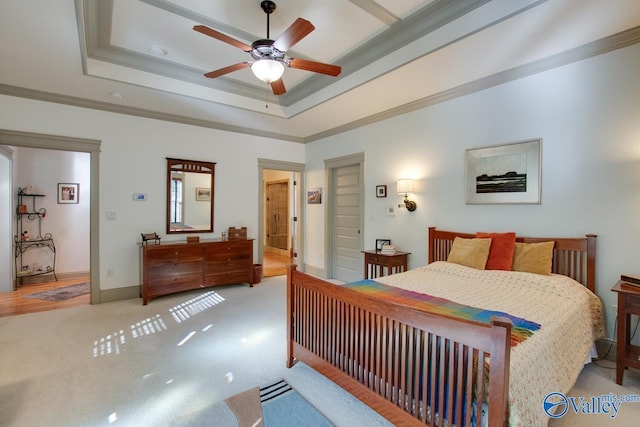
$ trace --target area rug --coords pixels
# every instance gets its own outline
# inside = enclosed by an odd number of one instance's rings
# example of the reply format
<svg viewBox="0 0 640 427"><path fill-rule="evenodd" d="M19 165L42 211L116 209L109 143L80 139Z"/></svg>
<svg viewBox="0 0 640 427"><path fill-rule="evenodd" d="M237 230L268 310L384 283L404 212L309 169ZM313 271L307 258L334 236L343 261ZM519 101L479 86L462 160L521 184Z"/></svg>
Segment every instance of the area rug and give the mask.
<svg viewBox="0 0 640 427"><path fill-rule="evenodd" d="M225 402L231 411L235 414L238 421L238 426L267 427L334 426L322 414L289 385L286 381L281 379L260 387L256 387L226 399Z"/></svg>
<svg viewBox="0 0 640 427"><path fill-rule="evenodd" d="M89 285L88 281L83 283L66 286L32 294L24 295L23 298L28 298L39 299L56 302L64 301L82 295L89 293Z"/></svg>

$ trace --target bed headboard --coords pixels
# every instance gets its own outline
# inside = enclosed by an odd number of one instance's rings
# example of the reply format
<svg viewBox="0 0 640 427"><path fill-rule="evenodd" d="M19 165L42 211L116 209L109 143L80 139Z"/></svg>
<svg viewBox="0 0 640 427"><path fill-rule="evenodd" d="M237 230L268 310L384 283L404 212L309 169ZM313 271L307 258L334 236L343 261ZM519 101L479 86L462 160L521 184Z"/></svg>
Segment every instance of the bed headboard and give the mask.
<svg viewBox="0 0 640 427"><path fill-rule="evenodd" d="M527 243L550 241L555 241L552 265L552 272L568 276L582 284L595 293L595 279L596 243L597 235L588 233L585 237L575 238L559 238L517 237L515 241ZM439 230L434 227L429 227L428 258L428 263L439 261L446 261L455 237L468 238L474 238L476 234Z"/></svg>

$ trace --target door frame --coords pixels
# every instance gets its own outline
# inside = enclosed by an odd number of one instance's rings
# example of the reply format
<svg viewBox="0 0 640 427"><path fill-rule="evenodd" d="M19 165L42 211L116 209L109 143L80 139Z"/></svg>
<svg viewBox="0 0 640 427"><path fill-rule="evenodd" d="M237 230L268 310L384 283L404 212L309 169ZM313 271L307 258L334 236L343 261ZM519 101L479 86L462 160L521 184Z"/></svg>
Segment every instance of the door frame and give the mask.
<svg viewBox="0 0 640 427"><path fill-rule="evenodd" d="M364 234L364 169L365 153L362 152L325 160L325 176L327 193L325 197L325 216L326 220L325 229L325 244L324 253L326 278L334 278L334 265L332 253L334 246L334 236L336 232L334 218L336 199L333 176L334 169L348 166L359 165L359 176L360 211L359 215L360 219L360 229L359 240L360 250L363 250Z"/></svg>
<svg viewBox="0 0 640 427"><path fill-rule="evenodd" d="M305 165L301 163L288 162L268 159L258 158L258 225L257 248L257 258L259 263L263 263L264 251L264 196L264 170L276 170L294 172L298 172L300 176L299 181L293 187L295 194L295 205L299 213L297 226L300 231L299 235L296 235L297 243L297 247L293 249L297 252L297 257L301 265L297 266L300 271L304 271L303 253L304 249L304 211L302 204L302 189L304 189L304 177Z"/></svg>
<svg viewBox="0 0 640 427"><path fill-rule="evenodd" d="M0 129L0 145L79 152L85 152L90 154L90 268L90 304L100 304L100 283L99 230L99 161L101 141L97 140L27 132L13 131ZM15 211L15 205L11 209Z"/></svg>

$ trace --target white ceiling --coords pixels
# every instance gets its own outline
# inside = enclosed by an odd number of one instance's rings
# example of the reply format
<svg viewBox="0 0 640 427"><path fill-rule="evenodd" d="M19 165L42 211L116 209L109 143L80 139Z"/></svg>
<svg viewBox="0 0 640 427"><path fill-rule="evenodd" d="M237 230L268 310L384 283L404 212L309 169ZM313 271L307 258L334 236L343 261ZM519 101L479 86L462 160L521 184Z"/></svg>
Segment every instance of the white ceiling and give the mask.
<svg viewBox="0 0 640 427"><path fill-rule="evenodd" d="M267 20L258 0L16 0L3 2L0 17L0 93L126 113L299 142L307 142L538 72L625 46L640 41L640 2L636 0L376 0L276 0L277 9L270 17L270 38L274 39L299 17L309 20L316 29L289 50L287 56L340 65L343 73L336 78L287 67L283 77L288 93L278 97L247 68L215 79L204 78L203 73L250 59L249 53L192 30L194 25L204 24L247 44L266 37ZM167 55L154 54L152 47L163 49Z"/></svg>

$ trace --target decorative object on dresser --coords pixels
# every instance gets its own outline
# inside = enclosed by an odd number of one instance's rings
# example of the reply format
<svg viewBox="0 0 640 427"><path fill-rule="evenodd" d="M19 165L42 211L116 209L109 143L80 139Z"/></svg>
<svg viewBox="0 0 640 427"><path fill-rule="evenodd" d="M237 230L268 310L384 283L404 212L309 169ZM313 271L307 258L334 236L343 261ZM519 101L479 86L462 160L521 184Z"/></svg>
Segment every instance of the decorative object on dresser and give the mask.
<svg viewBox="0 0 640 427"><path fill-rule="evenodd" d="M15 256L16 286L22 283L23 277L47 274L53 274L55 280L58 281L55 273L56 255L56 249L51 233L42 234L41 224L46 215L46 208L36 208L36 200L44 198L45 194L35 194L30 187L18 189L17 196L16 223L16 235L14 236ZM48 265L44 266L38 263L27 264L24 258L24 253L34 248L47 248L50 256Z"/></svg>
<svg viewBox="0 0 640 427"><path fill-rule="evenodd" d="M235 228L237 227L229 227L228 229L228 233L227 235L229 240L238 240L238 239L242 240L247 239L247 228L245 227Z"/></svg>
<svg viewBox="0 0 640 427"><path fill-rule="evenodd" d="M197 243L177 242L165 242L155 245L140 244L141 281L143 304L146 305L150 299L169 294L183 291L220 285L246 283L253 287L253 239L248 239L223 241L217 240L201 240Z"/></svg>
<svg viewBox="0 0 640 427"><path fill-rule="evenodd" d="M141 233L142 240L142 244L146 245L150 242L152 242L155 244L160 244L160 237L157 233L153 232L154 233Z"/></svg>

